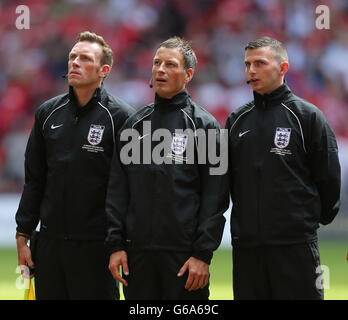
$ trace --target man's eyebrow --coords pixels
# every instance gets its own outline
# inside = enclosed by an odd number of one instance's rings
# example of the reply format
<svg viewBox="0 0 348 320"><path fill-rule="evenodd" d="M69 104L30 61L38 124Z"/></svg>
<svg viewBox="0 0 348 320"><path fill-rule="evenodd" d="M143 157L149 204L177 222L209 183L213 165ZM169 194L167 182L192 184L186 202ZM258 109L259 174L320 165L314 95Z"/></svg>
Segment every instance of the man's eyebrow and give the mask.
<svg viewBox="0 0 348 320"><path fill-rule="evenodd" d="M253 62L267 62L267 59L262 58L258 58L258 59L253 60ZM252 63L248 60L244 60L245 65L247 63Z"/></svg>
<svg viewBox="0 0 348 320"><path fill-rule="evenodd" d="M166 59L154 58L153 61L163 61L167 63L167 62L174 63L178 64L178 61L176 59L172 58Z"/></svg>
<svg viewBox="0 0 348 320"><path fill-rule="evenodd" d="M72 54L77 55L77 54L81 55L92 56L92 53L88 52L76 52L72 51L68 54L71 55Z"/></svg>

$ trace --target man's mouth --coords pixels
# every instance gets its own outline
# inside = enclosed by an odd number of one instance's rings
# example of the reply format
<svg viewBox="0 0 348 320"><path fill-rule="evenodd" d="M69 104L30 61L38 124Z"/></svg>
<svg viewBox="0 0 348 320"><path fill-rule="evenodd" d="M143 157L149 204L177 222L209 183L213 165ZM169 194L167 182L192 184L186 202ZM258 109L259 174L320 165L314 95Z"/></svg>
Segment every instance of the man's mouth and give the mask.
<svg viewBox="0 0 348 320"><path fill-rule="evenodd" d="M154 80L158 83L165 83L168 81L164 78L157 78Z"/></svg>
<svg viewBox="0 0 348 320"><path fill-rule="evenodd" d="M69 74L72 75L80 75L80 73L76 71L70 71Z"/></svg>

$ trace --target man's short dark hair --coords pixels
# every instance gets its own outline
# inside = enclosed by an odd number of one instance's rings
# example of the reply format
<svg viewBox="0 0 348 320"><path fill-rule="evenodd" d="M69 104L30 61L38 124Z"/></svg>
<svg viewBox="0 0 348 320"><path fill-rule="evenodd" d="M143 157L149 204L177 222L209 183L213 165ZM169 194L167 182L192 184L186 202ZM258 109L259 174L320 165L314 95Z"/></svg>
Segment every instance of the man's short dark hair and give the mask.
<svg viewBox="0 0 348 320"><path fill-rule="evenodd" d="M113 61L113 52L109 45L107 44L103 38L103 37L89 31L84 31L79 34L77 38L77 42L88 41L88 42L97 43L101 45L102 49L102 53L101 60L100 62L101 66L106 64L112 67Z"/></svg>
<svg viewBox="0 0 348 320"><path fill-rule="evenodd" d="M175 36L161 43L158 47L158 50L160 47L171 48L175 48L179 49L182 53L184 58L184 66L185 70L192 68L194 71L197 63L197 59L195 54L191 46L191 42L177 36Z"/></svg>
<svg viewBox="0 0 348 320"><path fill-rule="evenodd" d="M270 47L275 54L275 58L280 62L284 61L288 61L288 57L286 49L283 44L279 41L273 38L269 37L262 37L248 43L246 47L245 46L245 50L251 50L263 47Z"/></svg>

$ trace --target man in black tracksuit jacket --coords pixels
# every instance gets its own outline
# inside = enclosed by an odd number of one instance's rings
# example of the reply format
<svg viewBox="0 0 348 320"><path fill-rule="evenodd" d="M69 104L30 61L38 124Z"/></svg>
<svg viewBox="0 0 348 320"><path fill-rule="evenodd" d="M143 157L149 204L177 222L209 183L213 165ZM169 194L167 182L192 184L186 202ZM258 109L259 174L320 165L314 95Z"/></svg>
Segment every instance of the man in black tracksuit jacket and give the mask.
<svg viewBox="0 0 348 320"><path fill-rule="evenodd" d="M117 132L134 110L124 102L108 93L100 82L108 72L112 63L112 51L103 41L101 37L87 32L81 34L69 57L69 93L60 95L45 102L36 112L34 125L29 138L25 155L25 182L24 189L16 216L17 228L17 241L19 256L19 264L33 266L32 260L27 250L26 241L40 220L40 232L35 259L35 286L38 299L115 299L119 297L118 289L114 280L108 270L108 259L104 246L106 231L105 199L111 160L116 147ZM108 53L110 61L99 59L103 47ZM82 89L90 92L90 96L84 96Z"/></svg>
<svg viewBox="0 0 348 320"><path fill-rule="evenodd" d="M323 292L320 281L319 253L317 245L317 229L320 223L325 225L331 222L339 211L340 181L340 168L335 137L324 116L318 108L293 94L283 80L284 75L288 67L286 51L280 42L266 37L250 43L246 48L246 74L254 90L254 100L235 110L227 120L226 127L229 131L229 170L230 188L233 205L231 216L231 226L233 250L233 262L234 294L236 299L323 299Z"/></svg>
<svg viewBox="0 0 348 320"><path fill-rule="evenodd" d="M156 92L155 102L144 107L127 120L121 131L121 135L128 130L138 133L130 143L135 148L139 146L140 154L140 163L123 164L122 153L128 141L121 141L121 156L115 154L111 172L107 198L107 212L109 220L107 243L111 254L110 269L116 278L125 284L124 291L126 299L207 299L209 295L208 285L209 273L209 265L214 251L220 244L225 221L223 214L228 207L228 185L225 173L213 175L210 170L214 166L209 163L198 164L197 153L196 134L200 129L207 133L210 128L214 133L214 142L219 150L220 144L219 125L212 115L192 101L185 87L186 83L192 78L193 72L192 66L184 68L184 52L188 52L186 43L179 38L172 38L161 44L154 58L153 75L153 82ZM169 135L169 151L164 148L163 157L170 162L157 163L154 154L160 143L156 133L157 129L164 129ZM195 157L193 163L189 163L188 149L193 150ZM123 266L123 279L118 272L118 266ZM191 133L182 134L176 131L189 129ZM146 151L150 151L151 160L146 161ZM182 77L177 84L174 78L178 76ZM120 187L127 184L127 189ZM188 147L191 141L193 148Z"/></svg>

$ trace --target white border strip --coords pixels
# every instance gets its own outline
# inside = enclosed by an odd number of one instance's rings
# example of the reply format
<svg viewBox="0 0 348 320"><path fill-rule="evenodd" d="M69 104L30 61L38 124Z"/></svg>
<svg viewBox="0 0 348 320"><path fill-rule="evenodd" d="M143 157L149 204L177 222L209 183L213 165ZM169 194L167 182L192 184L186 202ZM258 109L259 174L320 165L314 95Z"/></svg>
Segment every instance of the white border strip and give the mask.
<svg viewBox="0 0 348 320"><path fill-rule="evenodd" d="M292 110L283 103L281 103L285 108L291 112L296 119L298 123L300 130L303 144L303 148L305 152L306 154L307 152L307 151L305 147L305 143L302 127L298 117L296 115Z"/></svg>
<svg viewBox="0 0 348 320"><path fill-rule="evenodd" d="M235 121L232 125L229 132L230 134L232 130L235 125L240 118L245 114L251 111L255 106L254 104L249 110L247 110L240 115Z"/></svg>
<svg viewBox="0 0 348 320"><path fill-rule="evenodd" d="M47 121L51 116L54 112L66 105L70 100L68 98L67 102L56 108L50 113L44 122L42 127L42 131L44 131L44 128Z"/></svg>
<svg viewBox="0 0 348 320"><path fill-rule="evenodd" d="M180 109L190 120L192 122L194 129L194 134L196 146L196 147L198 151L197 138L197 132L196 134L197 129L195 124L192 118L182 109Z"/></svg>
<svg viewBox="0 0 348 320"><path fill-rule="evenodd" d="M154 108L153 108L150 113L147 114L137 121L132 125L132 129L134 129L135 125L150 115L154 112Z"/></svg>
<svg viewBox="0 0 348 320"><path fill-rule="evenodd" d="M98 102L99 105L106 110L109 116L111 121L113 135L112 133L113 141L114 145L116 143L115 138L115 131L114 122L110 112L105 106L103 106L101 102Z"/></svg>

